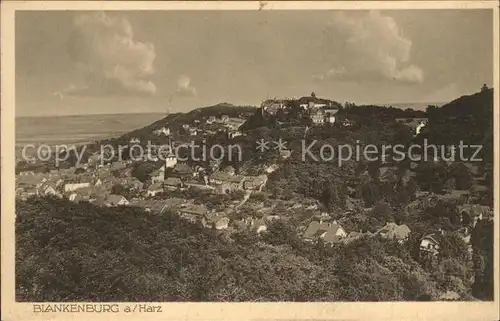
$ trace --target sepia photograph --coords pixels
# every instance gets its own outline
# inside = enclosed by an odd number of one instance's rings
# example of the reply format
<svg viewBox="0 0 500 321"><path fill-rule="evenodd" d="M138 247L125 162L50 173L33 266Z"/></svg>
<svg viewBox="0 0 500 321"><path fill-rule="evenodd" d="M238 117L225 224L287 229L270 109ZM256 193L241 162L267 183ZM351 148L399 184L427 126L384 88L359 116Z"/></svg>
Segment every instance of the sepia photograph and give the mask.
<svg viewBox="0 0 500 321"><path fill-rule="evenodd" d="M10 81L12 90L2 101L2 226L6 215L12 217L12 247L2 232L2 260L12 248L10 291L16 304L29 304L28 312L37 317L66 313L148 312L159 317L167 303L227 303L456 302L492 306L498 292L498 224L495 209L498 196L498 87L498 2L491 1L476 8L448 8L329 7L319 10L293 8L267 2L253 3L253 10L221 10L222 3L207 9L134 9L93 5L39 10L12 10L11 31L12 75L3 74L7 63L2 56L2 83ZM2 264L2 284L7 278Z"/></svg>

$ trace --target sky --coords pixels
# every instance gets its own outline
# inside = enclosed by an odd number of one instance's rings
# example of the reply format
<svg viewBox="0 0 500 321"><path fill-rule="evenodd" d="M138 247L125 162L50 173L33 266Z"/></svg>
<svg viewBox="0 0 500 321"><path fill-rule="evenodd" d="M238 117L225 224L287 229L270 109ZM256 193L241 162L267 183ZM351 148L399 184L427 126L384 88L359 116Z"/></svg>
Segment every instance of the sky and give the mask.
<svg viewBox="0 0 500 321"><path fill-rule="evenodd" d="M258 105L267 98L301 97L314 92L319 96L342 102L348 101L363 104L447 102L466 94L477 92L483 84L493 85L493 10L470 10L308 11L264 11L20 11L16 12L16 116L67 115L115 113L176 112L227 102L237 105Z"/></svg>

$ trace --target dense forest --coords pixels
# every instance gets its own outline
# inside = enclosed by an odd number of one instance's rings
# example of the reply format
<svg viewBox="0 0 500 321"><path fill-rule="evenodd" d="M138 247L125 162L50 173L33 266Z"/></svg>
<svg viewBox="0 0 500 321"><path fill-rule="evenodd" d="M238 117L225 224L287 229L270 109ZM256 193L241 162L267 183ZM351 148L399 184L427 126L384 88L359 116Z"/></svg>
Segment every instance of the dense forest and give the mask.
<svg viewBox="0 0 500 321"><path fill-rule="evenodd" d="M136 207L103 208L84 203L76 204L64 200L52 199L32 200L17 204L16 243L16 297L22 301L70 301L74 300L93 301L358 301L419 300L436 299L442 291L451 290L466 294L466 281L460 273L467 274L460 260L461 253L451 251L435 271L424 269L413 259L411 245L402 246L394 242L375 238L363 238L346 245L327 246L306 244L298 238L292 227L279 222L272 225L262 237L246 232L236 233L229 240L198 225L186 222L169 213L148 213Z"/></svg>

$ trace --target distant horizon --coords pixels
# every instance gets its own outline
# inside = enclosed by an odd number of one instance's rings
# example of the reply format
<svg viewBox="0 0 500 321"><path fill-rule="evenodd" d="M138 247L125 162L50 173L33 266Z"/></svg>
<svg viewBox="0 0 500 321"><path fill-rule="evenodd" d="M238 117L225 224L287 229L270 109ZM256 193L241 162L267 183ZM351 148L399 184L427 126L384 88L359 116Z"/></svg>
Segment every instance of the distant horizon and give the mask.
<svg viewBox="0 0 500 321"><path fill-rule="evenodd" d="M182 111L173 111L168 113L166 112L155 111L135 112L136 111L128 112L122 112L112 113L108 112L100 113L92 113L70 114L55 114L33 115L16 115L15 118L33 118L56 117L66 117L89 116L123 115L131 115L138 114L136 115L152 114L165 115L177 113L188 113L194 110L203 108L207 108L215 106L222 104L227 104L232 105L236 107L250 107L261 108L257 105L239 105L228 102L220 102L220 103L208 106L196 107L188 110ZM423 104L424 105L436 105L440 107L454 100L455 99L447 101L439 101L417 102L398 102L380 103L352 102L356 105L362 106L363 105L371 105L383 107L406 108L411 108L411 106L405 106L408 105L420 105L421 108ZM460 98L459 96L454 99ZM420 109L414 109L417 110L422 110Z"/></svg>

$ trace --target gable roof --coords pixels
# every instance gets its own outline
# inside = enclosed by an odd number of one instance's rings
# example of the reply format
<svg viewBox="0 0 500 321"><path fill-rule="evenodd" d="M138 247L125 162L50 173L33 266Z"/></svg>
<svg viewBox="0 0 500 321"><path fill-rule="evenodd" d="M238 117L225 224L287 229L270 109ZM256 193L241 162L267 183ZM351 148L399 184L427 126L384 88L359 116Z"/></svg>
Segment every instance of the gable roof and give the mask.
<svg viewBox="0 0 500 321"><path fill-rule="evenodd" d="M320 223L316 221L311 221L306 230L303 234L303 237L309 239L313 238L313 237L317 232L319 228L320 224Z"/></svg>
<svg viewBox="0 0 500 321"><path fill-rule="evenodd" d="M185 213L192 214L200 216L206 215L208 212L208 211L205 205L201 204L200 205L196 204L194 204L192 205L187 207L180 210L180 212Z"/></svg>
<svg viewBox="0 0 500 321"><path fill-rule="evenodd" d="M171 186L177 186L181 184L182 184L182 180L176 177L167 177L163 183L164 185Z"/></svg>
<svg viewBox="0 0 500 321"><path fill-rule="evenodd" d="M148 187L148 191L152 191L161 190L163 189L162 185L160 183L156 183L154 184L153 184Z"/></svg>
<svg viewBox="0 0 500 321"><path fill-rule="evenodd" d="M386 233L387 238L394 238L392 239L402 240L406 238L411 231L407 225L397 225L396 223L392 222L388 222L385 226L378 230L375 234Z"/></svg>
<svg viewBox="0 0 500 321"><path fill-rule="evenodd" d="M432 234L428 234L422 237L421 240L426 239L432 240L433 241L437 244L439 245L441 243L442 239L442 235L439 233L430 233Z"/></svg>
<svg viewBox="0 0 500 321"><path fill-rule="evenodd" d="M213 172L211 176L210 174L210 179L213 180L219 180L224 182L239 183L243 182L245 179L245 177L240 175L230 175L227 173L221 171Z"/></svg>
<svg viewBox="0 0 500 321"><path fill-rule="evenodd" d="M310 102L314 102L312 103L319 104L334 105L334 102L330 100L316 97L308 96L304 96L298 99L298 100L300 104L307 104Z"/></svg>
<svg viewBox="0 0 500 321"><path fill-rule="evenodd" d="M341 230L341 226L336 223L330 223L326 222L320 223L317 221L312 221L308 226L306 230L303 234L303 237L307 239L312 239L319 236L324 235L323 240L326 242L332 242L337 241L338 236L335 235L340 228Z"/></svg>
<svg viewBox="0 0 500 321"><path fill-rule="evenodd" d="M181 174L192 174L193 170L190 166L184 163L177 163L174 168L174 172Z"/></svg>
<svg viewBox="0 0 500 321"><path fill-rule="evenodd" d="M207 222L212 223L216 223L224 219L228 221L229 223L229 219L225 216L220 214L215 214L217 215L206 215L205 217L207 221Z"/></svg>

